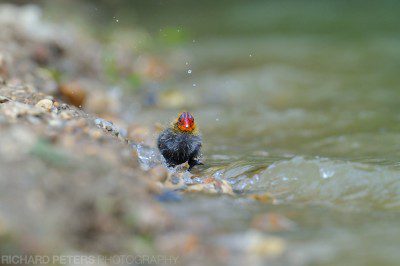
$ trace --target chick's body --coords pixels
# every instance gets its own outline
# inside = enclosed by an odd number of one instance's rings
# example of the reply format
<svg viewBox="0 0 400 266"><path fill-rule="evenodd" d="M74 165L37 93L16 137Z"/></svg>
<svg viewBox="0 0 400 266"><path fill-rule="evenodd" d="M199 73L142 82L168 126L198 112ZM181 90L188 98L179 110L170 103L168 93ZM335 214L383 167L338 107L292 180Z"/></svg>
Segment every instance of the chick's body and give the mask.
<svg viewBox="0 0 400 266"><path fill-rule="evenodd" d="M180 164L187 162L191 168L196 165L201 164L198 160L200 153L202 140L200 136L195 128L194 119L189 113L185 113L192 119L192 122L184 123L186 120L184 112L178 119L171 127L166 129L159 135L157 143L158 148L160 152L163 156L165 160L169 167L173 167ZM184 116L182 120L182 116Z"/></svg>

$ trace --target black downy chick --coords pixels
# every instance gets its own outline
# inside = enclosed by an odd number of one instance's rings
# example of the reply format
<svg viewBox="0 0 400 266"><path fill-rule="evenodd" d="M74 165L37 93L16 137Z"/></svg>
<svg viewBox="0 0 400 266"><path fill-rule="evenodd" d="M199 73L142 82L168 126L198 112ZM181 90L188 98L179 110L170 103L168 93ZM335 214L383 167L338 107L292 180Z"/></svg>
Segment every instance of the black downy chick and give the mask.
<svg viewBox="0 0 400 266"><path fill-rule="evenodd" d="M198 130L193 117L189 112L182 112L177 119L169 128L166 128L158 137L157 145L159 150L169 167L174 167L177 165L188 162L189 166L189 170L196 165L203 164L198 159L200 152L202 139L198 132Z"/></svg>

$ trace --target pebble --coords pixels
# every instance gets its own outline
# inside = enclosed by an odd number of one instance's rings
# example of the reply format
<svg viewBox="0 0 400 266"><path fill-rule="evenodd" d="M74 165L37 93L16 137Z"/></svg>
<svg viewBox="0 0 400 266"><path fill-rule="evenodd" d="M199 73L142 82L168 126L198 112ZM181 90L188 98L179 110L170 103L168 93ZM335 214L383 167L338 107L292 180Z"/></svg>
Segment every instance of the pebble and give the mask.
<svg viewBox="0 0 400 266"><path fill-rule="evenodd" d="M43 114L44 110L35 106L33 106L18 102L10 101L5 103L1 106L4 106L4 114L8 117L15 119L18 117L23 116L29 115L30 116L39 116Z"/></svg>
<svg viewBox="0 0 400 266"><path fill-rule="evenodd" d="M73 116L70 112L64 111L66 112L62 112L61 111L60 116L63 120L69 120L73 118Z"/></svg>
<svg viewBox="0 0 400 266"><path fill-rule="evenodd" d="M199 184L189 185L185 191L186 192L201 192L209 194L224 194L234 196L235 194L231 186L227 181L223 180L215 180L215 179L211 181L209 180L207 184L201 183Z"/></svg>
<svg viewBox="0 0 400 266"><path fill-rule="evenodd" d="M163 202L178 202L182 200L182 196L174 191L172 190L169 190L165 191L155 197L158 201Z"/></svg>
<svg viewBox="0 0 400 266"><path fill-rule="evenodd" d="M187 187L184 183L182 178L175 174L169 174L169 175L166 180L163 184L165 188L167 188L171 190L179 190L186 189Z"/></svg>
<svg viewBox="0 0 400 266"><path fill-rule="evenodd" d="M0 104L5 103L9 101L10 101L10 99L6 97L0 95Z"/></svg>
<svg viewBox="0 0 400 266"><path fill-rule="evenodd" d="M59 91L65 100L67 102L78 107L79 107L83 106L86 99L87 92L77 83L73 82L72 83L64 84L59 86Z"/></svg>
<svg viewBox="0 0 400 266"><path fill-rule="evenodd" d="M261 257L265 259L268 258L272 259L282 255L285 251L287 247L286 242L282 238L270 235L268 235L256 230L249 230L247 231L222 237L220 244L225 246L233 251L246 251L247 255L255 257L253 258Z"/></svg>
<svg viewBox="0 0 400 266"><path fill-rule="evenodd" d="M36 105L36 107L42 108L43 109L47 111L50 111L53 106L53 102L51 100L47 99L43 99L39 101Z"/></svg>
<svg viewBox="0 0 400 266"><path fill-rule="evenodd" d="M101 118L96 118L94 122L100 128L104 129L108 131L118 132L118 129L114 126L112 122L105 120Z"/></svg>

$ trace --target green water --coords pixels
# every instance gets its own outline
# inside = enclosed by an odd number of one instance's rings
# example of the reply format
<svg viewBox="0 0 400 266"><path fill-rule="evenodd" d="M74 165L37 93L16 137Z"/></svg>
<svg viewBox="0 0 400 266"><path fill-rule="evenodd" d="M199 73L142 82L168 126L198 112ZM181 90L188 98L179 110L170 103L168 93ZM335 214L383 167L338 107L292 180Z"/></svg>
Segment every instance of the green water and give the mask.
<svg viewBox="0 0 400 266"><path fill-rule="evenodd" d="M270 265L398 265L400 261L400 111L400 1L280 1L268 2L264 1L240 2L151 1L126 4L129 8L115 9L118 19L143 27L156 37L168 28L167 35L177 29L185 33L177 43L168 48L168 60L181 71L177 78L161 85L162 89L177 91L185 96L185 104L176 108L145 108L134 121L150 123L167 122L185 107L193 113L203 133L205 164L202 173L220 176L228 180L243 193L271 193L277 200L276 204L265 204L247 200L244 196L236 198L189 196L179 204L166 205L169 210L179 216L206 221L217 230L224 231L227 238L247 232L254 216L261 213L278 213L291 220L295 226L287 231L273 234L284 239L286 246L284 255L273 260L265 259ZM226 241L227 248L234 248L223 236L209 241ZM230 261L237 264L249 262L245 260Z"/></svg>

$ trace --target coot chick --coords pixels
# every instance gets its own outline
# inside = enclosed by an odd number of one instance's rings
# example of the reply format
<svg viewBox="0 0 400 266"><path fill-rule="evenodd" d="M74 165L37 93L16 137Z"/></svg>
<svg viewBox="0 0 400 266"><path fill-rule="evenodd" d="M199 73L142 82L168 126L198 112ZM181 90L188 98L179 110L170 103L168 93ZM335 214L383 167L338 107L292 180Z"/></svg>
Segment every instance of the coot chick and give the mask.
<svg viewBox="0 0 400 266"><path fill-rule="evenodd" d="M188 162L189 166L189 170L196 165L203 164L199 161L199 157L202 144L201 145L202 140L195 123L194 118L189 112L182 112L174 122L159 135L157 145L159 150L169 167L174 167L177 165Z"/></svg>

